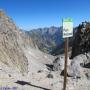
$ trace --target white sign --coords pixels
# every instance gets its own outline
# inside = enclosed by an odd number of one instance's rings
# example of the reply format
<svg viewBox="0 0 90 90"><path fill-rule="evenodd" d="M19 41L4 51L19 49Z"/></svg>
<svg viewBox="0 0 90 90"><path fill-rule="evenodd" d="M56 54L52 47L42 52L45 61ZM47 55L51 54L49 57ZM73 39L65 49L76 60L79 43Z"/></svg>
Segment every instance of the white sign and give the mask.
<svg viewBox="0 0 90 90"><path fill-rule="evenodd" d="M63 38L72 37L73 35L73 23L71 18L64 18L63 21Z"/></svg>

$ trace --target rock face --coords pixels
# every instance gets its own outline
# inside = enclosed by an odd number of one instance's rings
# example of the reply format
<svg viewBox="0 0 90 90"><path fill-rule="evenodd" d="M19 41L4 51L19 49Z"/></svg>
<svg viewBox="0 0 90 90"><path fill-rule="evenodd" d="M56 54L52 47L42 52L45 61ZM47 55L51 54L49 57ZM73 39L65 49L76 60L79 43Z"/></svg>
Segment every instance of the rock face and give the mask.
<svg viewBox="0 0 90 90"><path fill-rule="evenodd" d="M75 78L84 78L86 75L88 79L90 71L89 68L90 70L90 53L87 53L87 55L81 54L77 56L72 59L69 59L68 57L67 71L67 76ZM65 59L63 55L60 56L53 61L53 70L55 71L57 71L61 74L59 75L64 75L64 61Z"/></svg>
<svg viewBox="0 0 90 90"><path fill-rule="evenodd" d="M63 61L62 57L58 58L57 57L53 63L53 70L60 71L58 70L63 70L64 68L64 59Z"/></svg>
<svg viewBox="0 0 90 90"><path fill-rule="evenodd" d="M90 52L90 23L88 22L82 22L82 24L81 24L76 28L77 30L73 41L72 50L71 58L72 58L78 55L86 52L86 54L89 50Z"/></svg>
<svg viewBox="0 0 90 90"><path fill-rule="evenodd" d="M13 69L17 69L19 71L23 73L23 72L27 72L28 70L28 62L26 56L24 54L22 49L20 45L21 40L20 40L21 38L19 33L20 33L18 28L17 28L12 20L12 19L5 15L6 14L2 11L0 11L0 61L7 65L8 67L12 67Z"/></svg>
<svg viewBox="0 0 90 90"><path fill-rule="evenodd" d="M62 71L64 68L64 56L59 56L61 57L56 58L53 63L53 70L58 71ZM68 67L71 61L69 59L68 57Z"/></svg>
<svg viewBox="0 0 90 90"><path fill-rule="evenodd" d="M88 57L87 59L87 55L83 55L83 54L77 56L72 59L70 66L69 66L67 71L69 76L71 76L77 78L84 78L87 72L87 77L90 73L90 69L89 71L90 67L89 69L90 57L90 53L88 53Z"/></svg>
<svg viewBox="0 0 90 90"><path fill-rule="evenodd" d="M82 71L82 67L80 66L80 62L79 64L77 60L73 60L71 63L71 65L69 66L67 71L69 76L76 78L80 78L81 76L82 75L83 75Z"/></svg>
<svg viewBox="0 0 90 90"><path fill-rule="evenodd" d="M16 26L11 18L10 18L2 11L0 11L0 62L6 65L11 68L13 69L11 70L16 70L18 72L22 73L26 73L32 68L37 68L44 67L44 65L43 64L51 62L52 62L51 57L53 60L53 57L49 55L43 53L37 49L37 45L34 43L32 42L34 41L26 32L22 31L17 27ZM44 63L42 64L40 63Z"/></svg>

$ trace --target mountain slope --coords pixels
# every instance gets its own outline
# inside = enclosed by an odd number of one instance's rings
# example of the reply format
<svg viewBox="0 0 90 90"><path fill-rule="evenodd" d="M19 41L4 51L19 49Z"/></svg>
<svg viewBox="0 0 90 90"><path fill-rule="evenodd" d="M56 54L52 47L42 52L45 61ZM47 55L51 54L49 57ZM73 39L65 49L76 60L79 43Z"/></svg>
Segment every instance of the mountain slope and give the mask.
<svg viewBox="0 0 90 90"><path fill-rule="evenodd" d="M39 68L46 67L43 64L52 62L53 57L49 55L45 54L38 50L37 46L34 42L33 44L33 40L29 35L28 37L27 33L20 30L18 29L20 28L17 28L12 19L7 16L3 11L0 11L0 62L6 65L8 65L6 66L12 68L12 71L15 70L18 72L22 73L25 74L23 73L28 73L29 69L30 71L32 66L33 68L37 69L37 67Z"/></svg>
<svg viewBox="0 0 90 90"><path fill-rule="evenodd" d="M19 71L23 73L23 72L27 72L28 71L28 67L27 66L28 62L26 56L24 54L22 49L19 44L20 44L19 40L20 41L19 37L20 39L19 31L18 29L10 18L8 16L7 17L3 11L0 11L0 61L7 65L9 67L14 68L12 69L17 69Z"/></svg>

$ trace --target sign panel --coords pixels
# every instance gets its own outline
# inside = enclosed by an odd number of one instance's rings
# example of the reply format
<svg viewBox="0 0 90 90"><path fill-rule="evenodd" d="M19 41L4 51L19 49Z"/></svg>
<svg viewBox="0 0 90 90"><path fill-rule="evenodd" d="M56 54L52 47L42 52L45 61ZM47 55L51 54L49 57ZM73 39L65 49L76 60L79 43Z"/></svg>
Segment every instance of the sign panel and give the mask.
<svg viewBox="0 0 90 90"><path fill-rule="evenodd" d="M63 38L72 37L73 35L73 22L71 18L64 18L63 21Z"/></svg>

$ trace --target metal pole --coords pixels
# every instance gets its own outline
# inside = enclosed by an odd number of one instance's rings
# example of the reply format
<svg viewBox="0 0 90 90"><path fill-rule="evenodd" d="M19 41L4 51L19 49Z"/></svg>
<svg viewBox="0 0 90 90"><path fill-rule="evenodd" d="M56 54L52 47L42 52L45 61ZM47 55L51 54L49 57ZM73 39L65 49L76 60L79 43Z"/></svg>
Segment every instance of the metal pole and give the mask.
<svg viewBox="0 0 90 90"><path fill-rule="evenodd" d="M68 53L68 38L65 38L65 57L64 70L64 81L63 86L63 90L66 90L67 78L67 65Z"/></svg>

